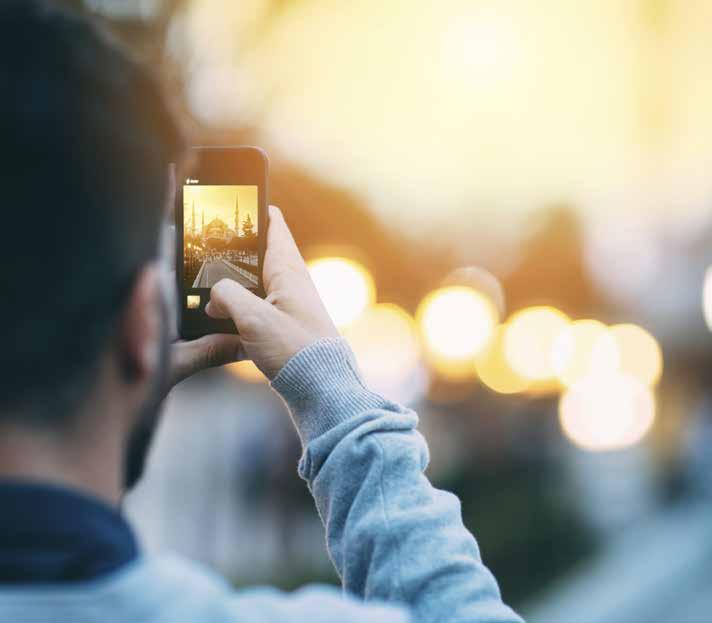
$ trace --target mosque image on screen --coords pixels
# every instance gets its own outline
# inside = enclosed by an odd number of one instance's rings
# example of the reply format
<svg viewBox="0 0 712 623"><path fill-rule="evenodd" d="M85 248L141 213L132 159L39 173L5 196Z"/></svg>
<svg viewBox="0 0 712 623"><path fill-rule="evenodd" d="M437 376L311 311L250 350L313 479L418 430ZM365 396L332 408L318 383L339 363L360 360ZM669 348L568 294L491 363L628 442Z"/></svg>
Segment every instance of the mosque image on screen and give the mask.
<svg viewBox="0 0 712 623"><path fill-rule="evenodd" d="M223 278L231 279L252 290L258 286L258 215L257 186L194 186L184 186L184 271L183 284L186 289L210 288Z"/></svg>

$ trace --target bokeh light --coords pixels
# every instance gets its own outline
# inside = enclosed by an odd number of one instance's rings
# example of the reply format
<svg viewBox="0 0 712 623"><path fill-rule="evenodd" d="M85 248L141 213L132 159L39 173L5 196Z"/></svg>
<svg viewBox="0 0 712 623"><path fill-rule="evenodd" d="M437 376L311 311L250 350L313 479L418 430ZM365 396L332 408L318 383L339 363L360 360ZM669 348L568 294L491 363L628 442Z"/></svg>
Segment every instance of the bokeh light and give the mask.
<svg viewBox="0 0 712 623"><path fill-rule="evenodd" d="M646 385L653 386L660 380L663 370L663 356L661 348L655 338L643 328L632 324L623 324L610 327L610 332L615 340L619 352L620 364L620 371L635 377Z"/></svg>
<svg viewBox="0 0 712 623"><path fill-rule="evenodd" d="M463 286L471 288L489 298L494 305L500 318L505 315L506 305L504 289L499 279L489 271L480 266L473 265L469 266L462 266L452 271L445 277L440 285L441 287L452 286Z"/></svg>
<svg viewBox="0 0 712 623"><path fill-rule="evenodd" d="M268 381L263 374L252 361L242 361L227 365L226 367L233 375L242 380L249 383L260 383Z"/></svg>
<svg viewBox="0 0 712 623"><path fill-rule="evenodd" d="M572 323L563 330L553 344L553 353L552 366L557 377L564 386L570 387L575 383L588 375L617 370L620 364L619 353L616 342L606 326L601 322L594 320L579 320Z"/></svg>
<svg viewBox="0 0 712 623"><path fill-rule="evenodd" d="M476 373L483 384L497 393L506 394L512 394L525 391L530 385L529 381L513 371L507 360L504 351L504 338L506 331L506 325L500 325L496 330L495 335L485 350L476 359Z"/></svg>
<svg viewBox="0 0 712 623"><path fill-rule="evenodd" d="M314 260L308 263L309 270L318 292L336 326L340 328L344 328L354 321L365 309L375 301L375 287L373 279L369 272L360 264L350 259L338 257L331 257Z"/></svg>
<svg viewBox="0 0 712 623"><path fill-rule="evenodd" d="M449 286L431 292L421 303L417 313L418 323L429 362L437 372L444 376L456 378L475 374L474 358L485 348L492 337L498 322L498 314L491 299L470 287L462 286Z"/></svg>
<svg viewBox="0 0 712 623"><path fill-rule="evenodd" d="M703 288L703 310L705 319L708 329L712 330L712 267L709 267L706 271Z"/></svg>
<svg viewBox="0 0 712 623"><path fill-rule="evenodd" d="M392 304L380 304L368 308L344 332L346 339L350 342L367 385L376 391L393 398L397 395L400 400L404 394L413 399L411 389L417 389L416 374L420 366L419 342L414 320L404 309Z"/></svg>
<svg viewBox="0 0 712 623"><path fill-rule="evenodd" d="M555 378L556 374L553 364L554 344L569 323L567 316L554 308L541 306L525 309L513 315L508 323L504 338L504 348L505 356L513 371L525 378L532 381L545 381Z"/></svg>
<svg viewBox="0 0 712 623"><path fill-rule="evenodd" d="M655 399L651 389L638 379L630 375L618 373L610 373L590 376L577 383L563 395L560 403L559 418L563 432L573 443L582 448L593 451L615 450L631 446L641 441L652 426L655 418Z"/></svg>

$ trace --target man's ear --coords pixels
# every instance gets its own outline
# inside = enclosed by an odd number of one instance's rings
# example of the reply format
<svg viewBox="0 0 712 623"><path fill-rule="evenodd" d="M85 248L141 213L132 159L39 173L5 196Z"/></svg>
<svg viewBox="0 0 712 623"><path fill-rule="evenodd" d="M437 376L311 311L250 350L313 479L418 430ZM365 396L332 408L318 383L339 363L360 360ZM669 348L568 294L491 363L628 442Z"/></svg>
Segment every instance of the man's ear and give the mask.
<svg viewBox="0 0 712 623"><path fill-rule="evenodd" d="M161 338L161 289L159 268L156 262L146 265L138 274L122 315L118 335L118 348L121 370L127 381L138 382L153 377L160 360Z"/></svg>

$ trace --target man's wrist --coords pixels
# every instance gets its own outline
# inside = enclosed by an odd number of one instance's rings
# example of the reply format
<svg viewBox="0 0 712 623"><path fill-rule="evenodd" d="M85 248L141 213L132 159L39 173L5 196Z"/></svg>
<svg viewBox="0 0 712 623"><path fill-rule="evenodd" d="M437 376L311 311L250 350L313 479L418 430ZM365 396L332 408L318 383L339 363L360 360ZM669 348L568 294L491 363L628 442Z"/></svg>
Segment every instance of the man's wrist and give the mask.
<svg viewBox="0 0 712 623"><path fill-rule="evenodd" d="M323 338L306 347L291 358L272 381L271 386L285 401L291 412L304 445L339 424L365 411L376 408L382 408L388 404L386 400L366 388L360 375L354 355L347 341L342 338Z"/></svg>

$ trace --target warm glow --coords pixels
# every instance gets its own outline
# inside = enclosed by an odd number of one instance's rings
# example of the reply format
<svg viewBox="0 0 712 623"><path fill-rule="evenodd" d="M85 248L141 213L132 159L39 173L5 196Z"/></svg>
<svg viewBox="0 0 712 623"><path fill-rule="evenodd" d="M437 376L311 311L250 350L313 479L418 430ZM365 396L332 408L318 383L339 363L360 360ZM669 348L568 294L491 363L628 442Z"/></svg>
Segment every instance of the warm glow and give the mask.
<svg viewBox="0 0 712 623"><path fill-rule="evenodd" d="M436 370L446 376L460 377L474 374L474 358L485 348L492 337L498 321L498 314L491 300L476 290L465 286L452 286L439 289L431 293L421 302L417 316L425 347L431 363Z"/></svg>
<svg viewBox="0 0 712 623"><path fill-rule="evenodd" d="M391 396L395 393L402 395L406 385L413 383L415 374L419 367L419 344L414 320L405 310L393 304L380 304L368 308L343 332L353 349L367 385L376 391Z"/></svg>
<svg viewBox="0 0 712 623"><path fill-rule="evenodd" d="M610 330L618 348L620 360L620 371L635 377L646 385L653 386L660 380L663 370L663 357L661 348L655 338L645 330L635 325L629 324L612 326Z"/></svg>
<svg viewBox="0 0 712 623"><path fill-rule="evenodd" d="M454 80L472 83L474 87L491 87L501 80L511 79L513 73L525 58L523 51L522 38L516 28L516 22L511 17L493 8L486 10L481 8L470 13L456 15L445 30L442 45L442 72Z"/></svg>
<svg viewBox="0 0 712 623"><path fill-rule="evenodd" d="M230 364L226 366L229 371L241 380L251 383L257 383L266 382L266 378L252 361L243 361Z"/></svg>
<svg viewBox="0 0 712 623"><path fill-rule="evenodd" d="M580 320L572 323L563 330L554 343L552 365L556 376L563 385L569 387L586 376L599 373L616 371L619 367L619 355L615 340L607 328L603 323L593 320Z"/></svg>
<svg viewBox="0 0 712 623"><path fill-rule="evenodd" d="M319 259L309 262L309 271L321 298L326 308L337 327L343 328L354 322L365 309L375 301L375 287L373 279L368 271L361 265L353 260L337 257Z"/></svg>
<svg viewBox="0 0 712 623"><path fill-rule="evenodd" d="M651 184L676 193L676 208L667 217L679 219L682 211L701 210L707 201L686 205L700 187L707 192L712 130L709 112L712 99L712 81L701 80L712 46L712 6L706 2L623 2L616 0L525 2L474 2L470 0L387 2L382 0L289 2L274 12L266 1L192 0L182 19L171 28L171 49L186 72L188 101L197 117L212 126L253 125L277 149L322 177L366 195L368 205L393 227L406 227L432 234L434 211L471 245L460 218L467 204L466 218L495 228L511 214L531 213L558 196L575 196L578 210L594 213L652 210L650 202L630 200L651 196ZM644 155L651 164L651 175L633 175ZM664 15L652 33L646 14L653 11ZM677 159L660 174L672 148ZM617 189L631 190L610 196Z"/></svg>
<svg viewBox="0 0 712 623"><path fill-rule="evenodd" d="M521 392L527 389L529 385L528 381L514 372L507 361L504 352L504 338L506 330L506 325L497 326L495 335L487 347L478 357L476 363L476 371L482 383L494 391L504 394L511 394Z"/></svg>
<svg viewBox="0 0 712 623"><path fill-rule="evenodd" d="M196 231L200 233L203 223L207 225L214 219L218 219L234 231L242 235L242 227L248 217L256 234L262 226L258 217L258 187L253 185L187 185L183 187L184 219L184 229L186 233ZM239 226L235 221L235 205L239 206Z"/></svg>
<svg viewBox="0 0 712 623"><path fill-rule="evenodd" d="M585 449L596 451L621 449L638 443L651 428L655 417L655 399L651 389L629 374L615 374L593 375L577 383L563 395L560 405L559 419L564 433L575 444Z"/></svg>
<svg viewBox="0 0 712 623"><path fill-rule="evenodd" d="M512 369L521 376L532 381L544 381L555 378L556 374L553 364L554 344L569 323L567 316L552 307L534 307L523 310L512 316L507 326L504 339L504 346L505 356Z"/></svg>

